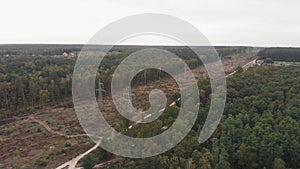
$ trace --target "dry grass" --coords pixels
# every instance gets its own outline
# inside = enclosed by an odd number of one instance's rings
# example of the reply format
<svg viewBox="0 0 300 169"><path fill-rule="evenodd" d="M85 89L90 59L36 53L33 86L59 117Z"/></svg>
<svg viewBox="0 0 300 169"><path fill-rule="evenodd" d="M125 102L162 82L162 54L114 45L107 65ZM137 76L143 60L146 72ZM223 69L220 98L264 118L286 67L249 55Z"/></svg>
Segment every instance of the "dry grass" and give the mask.
<svg viewBox="0 0 300 169"><path fill-rule="evenodd" d="M35 168L53 168L69 160L79 154L85 151L94 144L86 137L70 138L71 139L50 133L37 123L33 122L28 119L24 120L21 120L16 123L7 126L1 129L0 136L0 144L2 145L0 148L0 168L26 168L30 169ZM50 120L55 119L51 112L44 112L44 114L38 116L44 117ZM63 129L62 131L67 132L74 133L74 130L68 131L69 127L62 127L64 125L62 123L58 123ZM74 114L73 110L68 112L71 114ZM81 128L80 127L77 122L77 127ZM52 126L56 126L54 122ZM68 121L71 123L72 120ZM74 120L74 124L76 124Z"/></svg>

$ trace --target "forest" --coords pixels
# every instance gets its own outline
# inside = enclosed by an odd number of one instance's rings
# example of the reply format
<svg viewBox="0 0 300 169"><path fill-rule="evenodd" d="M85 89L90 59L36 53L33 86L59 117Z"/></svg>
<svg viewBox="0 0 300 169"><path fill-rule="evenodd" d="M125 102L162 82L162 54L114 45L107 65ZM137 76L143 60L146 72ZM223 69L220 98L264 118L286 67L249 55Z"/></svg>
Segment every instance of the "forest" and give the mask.
<svg viewBox="0 0 300 169"><path fill-rule="evenodd" d="M76 57L65 57L61 55L64 53L79 53L83 45L0 45L0 118L3 119L30 113L36 109L42 108L46 105L53 105L71 97L71 88L73 69L76 61ZM128 55L140 49L153 47L151 46L114 46L105 57L97 72L97 77L96 88L99 80L100 78L108 95L109 94L112 75L118 64ZM192 69L202 64L200 60L196 56L189 48L176 46L170 47L156 47L165 49L177 55L185 61L189 66ZM141 72L133 79L133 85L145 84L163 77L168 76L165 72L153 69ZM222 59L229 55L246 53L253 47L215 47ZM106 46L100 46L100 48L106 48Z"/></svg>
<svg viewBox="0 0 300 169"><path fill-rule="evenodd" d="M199 83L201 105L199 109L198 117L193 129L185 139L175 147L167 152L158 156L141 159L120 158L119 162L108 168L132 168L141 169L146 168L151 169L162 168L177 169L181 168L192 169L246 169L265 168L282 169L291 168L295 169L300 168L300 92L300 67L274 67L266 66L264 67L255 67L251 68L245 72L240 72L228 79L228 98L221 122L212 137L207 141L200 145L198 142L198 137L205 120L210 102L210 90L208 78ZM170 126L177 116L179 107L169 107L158 120L148 124L139 125L132 130L128 131L125 121L120 127L120 130L126 134L132 136L146 137L163 132L162 126ZM83 159L84 168L89 168L89 164L93 164L112 156L99 148L96 153L97 155L89 155ZM174 98L178 98L178 93Z"/></svg>
<svg viewBox="0 0 300 169"><path fill-rule="evenodd" d="M25 57L12 56L10 57L0 59L0 110L1 114L0 115L1 119L30 112L36 108L40 108L50 103L56 103L62 99L70 97L71 93L70 89L71 85L71 77L73 69L72 64L75 64L75 59L67 58L62 59L42 56L31 57L33 56Z"/></svg>
<svg viewBox="0 0 300 169"><path fill-rule="evenodd" d="M35 109L43 108L44 106L56 104L71 97L72 80L72 76L76 58L64 57L42 56L23 56L20 52L18 56L0 57L0 116L2 120L13 116L18 116L30 113ZM119 63L129 54L135 50L130 48L131 49L123 49L119 53L116 48L106 56L103 62L99 67L97 74L96 72L97 79L95 83L98 85L98 78L102 81L106 90L110 92L110 84L113 73ZM151 69L140 72L138 75L136 75L132 83L135 85L140 84L145 84L168 75L162 71ZM200 64L198 60L186 56L185 58L188 65L192 68L196 67ZM180 54L181 50L176 52Z"/></svg>
<svg viewBox="0 0 300 169"><path fill-rule="evenodd" d="M221 122L212 137L203 144L199 144L198 137L206 118L210 103L210 84L208 79L199 80L200 101L198 117L194 126L187 137L182 142L172 149L158 156L142 159L134 159L118 157L108 153L100 148L95 152L83 158L82 165L86 168L90 168L101 161L113 158L119 160L108 168L135 168L139 169L146 168L160 168L219 169L243 169L266 168L280 169L291 168L295 169L300 168L300 113L300 67L282 66L278 67L268 66L256 66L244 72L241 70L232 77L227 78L227 98L226 105ZM63 57L62 53L78 52L82 46L48 46L45 50L40 47L29 47L19 46L0 46L0 116L1 120L15 116L20 116L31 113L48 105L54 105L71 98L72 75L76 57ZM142 137L148 137L163 132L165 126L170 126L176 119L180 105L178 101L175 107L168 107L158 119L148 124L138 124L132 130L128 130L129 122L125 120L120 122L115 129L129 136ZM100 65L96 77L104 83L104 88L109 91L112 75L118 64L128 55L141 48L133 46L129 47L117 46L109 53L104 63ZM298 49L284 50L264 49L258 54L261 59L270 58L274 60L297 61ZM137 75L133 81L133 85L144 85L168 75L158 70L145 70ZM192 52L185 48L171 47L164 47L183 58L190 68L198 67L201 63ZM216 47L221 59L235 55L246 53L254 49L250 47ZM181 96L176 93L173 97L173 101Z"/></svg>
<svg viewBox="0 0 300 169"><path fill-rule="evenodd" d="M265 60L265 59L269 58L273 60L274 61L278 61L295 62L300 62L300 49L298 48L266 48L258 53L259 59Z"/></svg>

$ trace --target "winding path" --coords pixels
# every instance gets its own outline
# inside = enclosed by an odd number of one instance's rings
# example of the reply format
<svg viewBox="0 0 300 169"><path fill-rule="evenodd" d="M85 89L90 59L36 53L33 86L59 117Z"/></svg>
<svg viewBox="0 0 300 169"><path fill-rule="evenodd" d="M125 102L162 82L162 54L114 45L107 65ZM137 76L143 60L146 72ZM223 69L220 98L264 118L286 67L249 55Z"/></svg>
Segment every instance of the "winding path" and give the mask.
<svg viewBox="0 0 300 169"><path fill-rule="evenodd" d="M100 140L97 144L85 152L81 154L69 161L56 168L57 169L75 169L76 165L80 159L81 159L88 154L94 150L100 145L101 141Z"/></svg>
<svg viewBox="0 0 300 169"><path fill-rule="evenodd" d="M87 134L83 134L71 135L67 135L58 131L55 131L50 128L49 125L48 125L44 122L35 118L32 114L30 117L29 115L29 119L34 122L38 123L44 127L47 131L53 134L56 134L64 137L71 138L80 137L87 136Z"/></svg>
<svg viewBox="0 0 300 169"><path fill-rule="evenodd" d="M88 154L94 150L100 145L101 141L101 139L97 144L85 152L81 154L69 161L56 168L57 169L74 169L79 160L81 159ZM52 130L51 127L44 122L35 118L32 114L28 119L34 122L38 123L42 126L49 132L53 134L59 135L64 137L71 138L79 137L88 136L87 134L67 135L62 133L61 132Z"/></svg>

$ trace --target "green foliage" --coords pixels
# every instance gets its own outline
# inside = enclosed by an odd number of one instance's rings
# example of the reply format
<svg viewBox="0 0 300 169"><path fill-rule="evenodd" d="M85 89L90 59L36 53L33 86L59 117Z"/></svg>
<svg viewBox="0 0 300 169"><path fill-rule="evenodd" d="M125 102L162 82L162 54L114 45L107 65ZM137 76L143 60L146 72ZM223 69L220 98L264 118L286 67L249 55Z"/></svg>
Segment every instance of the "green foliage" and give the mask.
<svg viewBox="0 0 300 169"><path fill-rule="evenodd" d="M103 149L100 147L99 146L96 150L91 153L87 155L80 161L81 165L84 169L88 169L92 168L97 164L102 162L110 158L111 158L112 154L111 154L107 152Z"/></svg>
<svg viewBox="0 0 300 169"><path fill-rule="evenodd" d="M72 146L71 143L66 142L64 146L67 147L71 147Z"/></svg>
<svg viewBox="0 0 300 169"><path fill-rule="evenodd" d="M258 53L259 58L264 60L265 59L269 58L275 61L279 61L296 62L300 62L300 49L298 48L266 48Z"/></svg>
<svg viewBox="0 0 300 169"><path fill-rule="evenodd" d="M265 58L265 63L268 63L273 64L274 62L271 58L267 58L266 60Z"/></svg>
<svg viewBox="0 0 300 169"><path fill-rule="evenodd" d="M125 164L122 168L200 168L207 169L211 168L218 169L233 169L278 168L300 168L299 164L300 158L300 126L299 122L300 116L300 106L299 102L300 98L300 86L299 82L300 76L300 68L296 67L255 67L228 79L228 97L223 117L217 129L211 139L200 145L198 142L198 135L205 120L205 112L208 111L210 90L208 90L210 84L205 80L199 83L200 92L204 95L201 101L206 104L200 105L198 116L196 123L189 135L178 145L164 154L155 157L139 160L127 159L123 159ZM145 134L149 135L149 132L153 132L150 126L134 129L133 130L141 135ZM165 125L172 114L172 109L166 109L166 113L170 116L165 115L159 120ZM174 121L176 116L173 117Z"/></svg>
<svg viewBox="0 0 300 169"><path fill-rule="evenodd" d="M71 87L73 66L75 62L75 59L67 58L59 58L40 56L11 56L1 60L0 65L5 73L5 76L0 74L1 79L0 80L0 118L6 118L17 115L21 115L27 112L30 112L37 108L42 107L51 103L56 103L71 96Z"/></svg>
<svg viewBox="0 0 300 169"><path fill-rule="evenodd" d="M285 160L283 160L280 158L275 158L274 160L274 164L273 169L286 169L285 165L286 165L284 161Z"/></svg>
<svg viewBox="0 0 300 169"><path fill-rule="evenodd" d="M92 169L96 163L94 157L93 159L92 155L89 154L85 156L82 160L82 167L85 169Z"/></svg>
<svg viewBox="0 0 300 169"><path fill-rule="evenodd" d="M237 67L236 73L240 73L244 72L243 68L239 66L240 67Z"/></svg>

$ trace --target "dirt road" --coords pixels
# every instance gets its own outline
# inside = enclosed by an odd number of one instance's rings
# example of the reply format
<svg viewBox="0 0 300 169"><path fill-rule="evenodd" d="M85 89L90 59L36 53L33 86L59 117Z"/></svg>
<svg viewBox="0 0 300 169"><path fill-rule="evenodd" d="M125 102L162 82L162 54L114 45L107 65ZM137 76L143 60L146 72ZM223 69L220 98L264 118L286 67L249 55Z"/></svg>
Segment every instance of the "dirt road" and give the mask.
<svg viewBox="0 0 300 169"><path fill-rule="evenodd" d="M81 154L69 161L56 168L57 169L75 169L76 165L80 159L81 159L88 154L94 150L100 145L101 141L100 140L97 144L85 152Z"/></svg>

